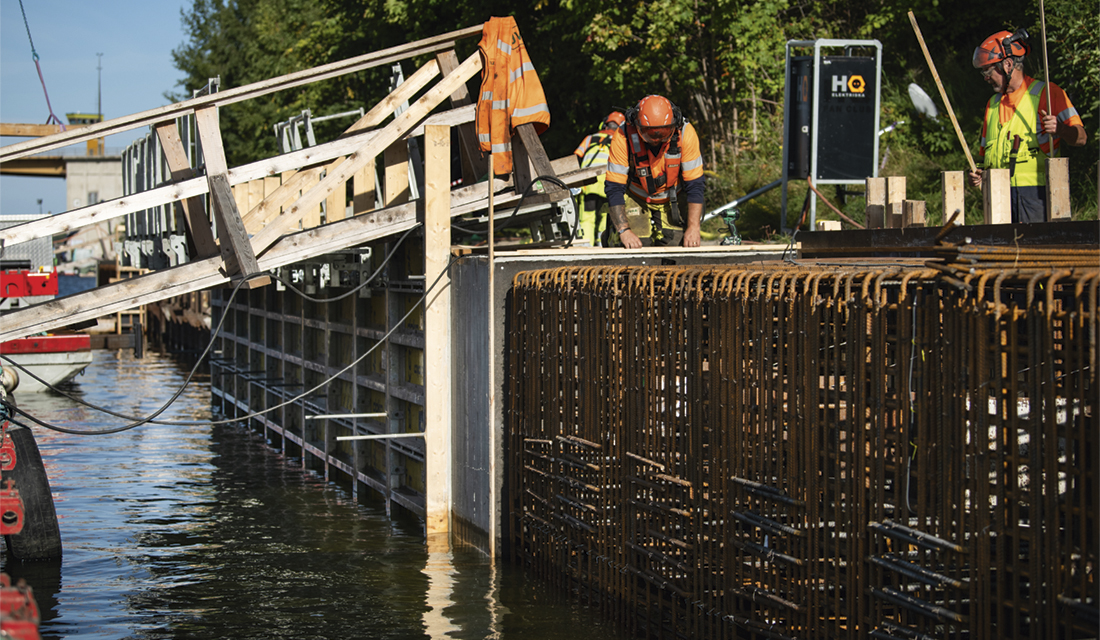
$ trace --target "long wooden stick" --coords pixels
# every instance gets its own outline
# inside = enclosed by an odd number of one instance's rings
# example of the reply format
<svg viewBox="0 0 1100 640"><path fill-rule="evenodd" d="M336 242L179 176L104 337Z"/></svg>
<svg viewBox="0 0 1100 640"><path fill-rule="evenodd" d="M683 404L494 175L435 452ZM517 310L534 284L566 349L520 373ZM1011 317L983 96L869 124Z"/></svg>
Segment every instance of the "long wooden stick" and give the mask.
<svg viewBox="0 0 1100 640"><path fill-rule="evenodd" d="M1040 0L1041 29L1043 52L1044 77L1047 83L1046 92L1046 104L1047 108L1046 113L1049 115L1053 115L1051 100L1051 83L1048 63L1047 44L1047 40L1045 24L1045 12L1043 0ZM1054 140L1055 132L1048 132L1050 155L1052 157L1057 157L1058 151L1054 144Z"/></svg>
<svg viewBox="0 0 1100 640"><path fill-rule="evenodd" d="M951 121L954 127L972 172L977 170L976 165L971 154L967 143L955 116L952 108L920 30L914 14L910 9L908 15L921 48L932 73L934 79Z"/></svg>

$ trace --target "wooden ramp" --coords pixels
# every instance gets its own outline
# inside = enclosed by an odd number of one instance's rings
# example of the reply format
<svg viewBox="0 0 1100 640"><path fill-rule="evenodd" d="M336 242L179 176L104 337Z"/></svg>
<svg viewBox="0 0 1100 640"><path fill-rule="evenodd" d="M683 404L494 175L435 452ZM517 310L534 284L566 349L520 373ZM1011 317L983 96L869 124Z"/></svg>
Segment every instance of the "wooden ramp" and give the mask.
<svg viewBox="0 0 1100 640"><path fill-rule="evenodd" d="M473 129L474 106L465 86L483 68L478 52L460 63L452 47L457 40L482 33L480 25L320 67L0 148L0 165L79 142L145 126L154 127L171 170L172 180L155 188L6 229L0 237L5 246L62 233L160 205L178 202L197 256L191 262L6 314L0 327L0 342L84 322L104 315L199 290L243 282L243 286L261 286L270 281L262 272L401 232L417 224L421 201L407 202L388 194L381 209L354 201L351 217L344 218L348 181L373 180L375 160L405 146L406 138L423 134L425 124L459 127L463 156L463 174L469 184L485 172ZM218 123L218 107L425 54L436 55L335 140L230 169L226 164ZM590 182L601 170L593 169L554 172L533 131L521 131L514 143L530 162L517 162L516 177L511 181L492 180L495 196L498 207L514 203L533 175L555 175L570 186ZM193 113L205 159L205 175L194 176L181 143L175 119ZM489 182L451 191L451 216L487 209ZM234 196L233 188L275 178L281 182L258 202ZM323 225L319 213L320 203L331 202ZM420 93L420 97L391 119L398 107ZM205 212L200 196L208 195L211 213ZM436 109L449 99L449 110Z"/></svg>

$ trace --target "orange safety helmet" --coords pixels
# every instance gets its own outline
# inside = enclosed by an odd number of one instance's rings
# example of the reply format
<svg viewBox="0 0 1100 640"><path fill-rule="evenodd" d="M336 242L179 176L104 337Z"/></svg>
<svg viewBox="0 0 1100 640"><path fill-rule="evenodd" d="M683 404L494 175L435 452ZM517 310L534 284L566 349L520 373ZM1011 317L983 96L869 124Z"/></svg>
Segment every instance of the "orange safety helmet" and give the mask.
<svg viewBox="0 0 1100 640"><path fill-rule="evenodd" d="M605 118L602 124L602 130L615 130L621 127L627 122L624 114L618 111L613 111Z"/></svg>
<svg viewBox="0 0 1100 640"><path fill-rule="evenodd" d="M973 56L973 66L979 70L1001 61L1010 56L1027 56L1030 52L1030 47L1027 43L1028 34L1025 30L1021 29L1013 34L1006 30L998 32L988 37L980 46L975 49Z"/></svg>
<svg viewBox="0 0 1100 640"><path fill-rule="evenodd" d="M657 95L648 95L638 103L635 123L642 138L649 144L662 144L670 139L676 131L678 118L673 105L668 99Z"/></svg>

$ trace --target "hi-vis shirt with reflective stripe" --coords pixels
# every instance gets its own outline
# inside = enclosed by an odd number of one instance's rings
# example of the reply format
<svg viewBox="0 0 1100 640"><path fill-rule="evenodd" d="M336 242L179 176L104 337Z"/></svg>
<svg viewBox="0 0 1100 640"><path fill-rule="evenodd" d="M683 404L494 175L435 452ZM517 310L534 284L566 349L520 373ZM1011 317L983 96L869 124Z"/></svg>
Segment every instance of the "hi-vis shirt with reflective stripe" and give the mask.
<svg viewBox="0 0 1100 640"><path fill-rule="evenodd" d="M526 123L533 123L539 135L549 127L550 115L541 84L529 58L513 17L501 18L492 18L485 24L479 48L483 64L482 84L476 109L476 123L480 150L493 152L494 173L498 175L512 172L511 138L513 128Z"/></svg>
<svg viewBox="0 0 1100 640"><path fill-rule="evenodd" d="M670 148L672 140L666 143L651 157L647 148L634 126L627 126L616 131L612 144L606 176L608 181L627 185L628 192L641 203L664 204L670 200L670 188L682 182L701 178L704 172L697 134L690 123L685 123L679 134L679 153ZM632 154L635 159L633 166L631 160ZM679 160L678 171L674 168Z"/></svg>
<svg viewBox="0 0 1100 640"><path fill-rule="evenodd" d="M1024 82L1018 90L1009 96L1009 102L1002 104L1004 96L997 94L990 99L987 105L979 152L979 157L985 168L1006 168L1012 170L1010 184L1015 187L1042 186L1046 184L1046 158L1050 155L1051 137L1046 133L1038 133L1038 109L1046 110L1045 90L1048 84L1025 75ZM1080 118L1065 94L1056 84L1051 91L1051 107L1059 121L1072 126L1080 123ZM1013 149L1016 135L1021 139L1015 153ZM1054 136L1054 148L1059 148L1059 140Z"/></svg>
<svg viewBox="0 0 1100 640"><path fill-rule="evenodd" d="M607 164L610 153L610 149L613 132L607 131L602 131L586 137L582 144L585 148L579 164L582 169L594 166L603 166ZM591 194L605 196L605 174L598 174L595 183L587 185L581 188L581 192L586 195ZM578 151L582 150L580 145Z"/></svg>

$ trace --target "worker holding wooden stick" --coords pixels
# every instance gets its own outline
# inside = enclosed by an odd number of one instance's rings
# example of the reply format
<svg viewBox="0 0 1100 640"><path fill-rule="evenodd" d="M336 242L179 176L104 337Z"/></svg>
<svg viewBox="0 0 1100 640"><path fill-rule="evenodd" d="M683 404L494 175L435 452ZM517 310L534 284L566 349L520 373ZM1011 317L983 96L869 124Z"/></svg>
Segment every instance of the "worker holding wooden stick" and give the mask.
<svg viewBox="0 0 1100 640"><path fill-rule="evenodd" d="M1015 32L1001 31L987 38L974 52L973 64L996 92L987 104L982 130L979 157L979 167L1008 169L1010 173L1012 223L1044 222L1046 207L1046 159L1064 142L1071 146L1083 146L1087 138L1081 119L1065 92L1057 84L1038 81L1024 73L1023 64L1030 50L1025 30ZM982 168L968 173L971 186L980 187L982 182Z"/></svg>

